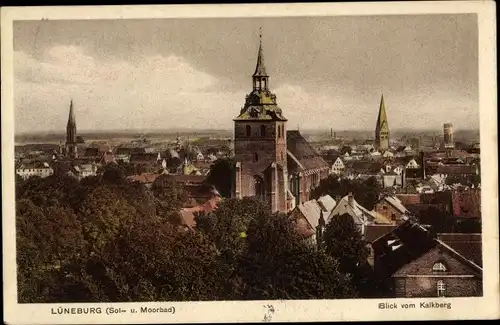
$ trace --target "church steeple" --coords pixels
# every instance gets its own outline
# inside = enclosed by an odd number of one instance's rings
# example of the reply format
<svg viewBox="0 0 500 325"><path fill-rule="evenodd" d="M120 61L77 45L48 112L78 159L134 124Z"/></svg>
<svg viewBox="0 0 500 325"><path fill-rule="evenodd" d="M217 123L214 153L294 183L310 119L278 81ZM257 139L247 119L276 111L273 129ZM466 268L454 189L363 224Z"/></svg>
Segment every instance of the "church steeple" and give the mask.
<svg viewBox="0 0 500 325"><path fill-rule="evenodd" d="M77 148L76 145L76 121L74 113L73 102L71 99L70 103L70 107L68 120L66 130L66 152L68 155L72 157L76 157Z"/></svg>
<svg viewBox="0 0 500 325"><path fill-rule="evenodd" d="M256 67L253 76L253 86L254 90L268 90L268 81L269 77L267 74L265 67L263 50L262 43L262 31L260 28L259 41L259 47Z"/></svg>
<svg viewBox="0 0 500 325"><path fill-rule="evenodd" d="M67 125L67 133L66 142L69 143L75 143L76 141L76 123L73 106L73 102L71 99L70 104L70 108L68 120Z"/></svg>
<svg viewBox="0 0 500 325"><path fill-rule="evenodd" d="M389 147L389 130L387 116L385 103L383 94L382 93L379 109L376 127L375 133L376 143L377 148L381 150L387 150Z"/></svg>

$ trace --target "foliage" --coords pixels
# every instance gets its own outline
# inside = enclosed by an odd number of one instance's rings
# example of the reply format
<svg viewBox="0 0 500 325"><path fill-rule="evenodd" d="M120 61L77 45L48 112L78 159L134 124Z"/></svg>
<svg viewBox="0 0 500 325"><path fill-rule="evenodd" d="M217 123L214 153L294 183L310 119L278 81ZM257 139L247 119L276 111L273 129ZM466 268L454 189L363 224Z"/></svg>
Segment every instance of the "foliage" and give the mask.
<svg viewBox="0 0 500 325"><path fill-rule="evenodd" d="M369 269L367 265L368 250L366 244L362 238L360 231L349 214L344 214L332 219L327 225L324 232L324 249L327 254L339 262L339 271L349 277L352 281L358 292L363 292L367 284L366 281L369 276Z"/></svg>
<svg viewBox="0 0 500 325"><path fill-rule="evenodd" d="M243 284L240 290L241 299L326 299L352 296L352 290L346 278L342 276L338 270L338 266L335 260L310 246L298 235L290 219L283 215L259 215L252 221L248 231L248 250L239 260L239 274Z"/></svg>
<svg viewBox="0 0 500 325"><path fill-rule="evenodd" d="M162 175L154 181L151 190L152 194L153 194L156 207L156 214L161 220L175 224L178 223L179 217L178 213L183 204L188 198L187 193L181 188L167 175Z"/></svg>
<svg viewBox="0 0 500 325"><path fill-rule="evenodd" d="M16 205L16 224L19 302L26 303L213 300L250 299L294 299L351 297L353 292L350 282L343 274L337 259L307 244L297 233L294 225L286 215L270 215L266 204L251 198L223 200L214 212L197 215L197 231L181 230L176 224L178 213L187 197L183 190L167 176L159 176L150 189L140 184L128 182L117 164L105 168L100 175L83 179L79 182L72 178L51 177L29 180L20 184Z"/></svg>
<svg viewBox="0 0 500 325"><path fill-rule="evenodd" d="M350 156L352 152L352 148L349 146L343 146L340 151L341 156L342 155L345 155L345 153L348 153Z"/></svg>
<svg viewBox="0 0 500 325"><path fill-rule="evenodd" d="M235 163L233 159L227 158L222 158L215 161L211 168L209 175L207 177L207 183L212 185L218 190L222 197L226 197L227 198L231 196L233 175L235 171L234 165Z"/></svg>

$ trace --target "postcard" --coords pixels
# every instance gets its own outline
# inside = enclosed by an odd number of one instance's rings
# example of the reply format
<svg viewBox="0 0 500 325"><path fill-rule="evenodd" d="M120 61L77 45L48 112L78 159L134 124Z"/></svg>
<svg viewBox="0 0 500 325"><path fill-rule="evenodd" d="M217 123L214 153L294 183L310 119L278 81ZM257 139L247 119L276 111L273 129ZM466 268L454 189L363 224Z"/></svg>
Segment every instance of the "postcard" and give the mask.
<svg viewBox="0 0 500 325"><path fill-rule="evenodd" d="M499 284L496 59L495 3L487 1L413 2L51 7L8 7L1 10L2 144L2 202L5 323L12 324L199 323L497 319L500 315Z"/></svg>

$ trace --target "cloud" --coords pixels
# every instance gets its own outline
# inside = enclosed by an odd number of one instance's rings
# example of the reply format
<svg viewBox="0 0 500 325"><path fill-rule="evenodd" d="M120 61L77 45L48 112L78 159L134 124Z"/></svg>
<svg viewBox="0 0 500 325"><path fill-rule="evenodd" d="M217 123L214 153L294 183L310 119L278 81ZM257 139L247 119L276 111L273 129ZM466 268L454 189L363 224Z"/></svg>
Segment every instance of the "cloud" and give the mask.
<svg viewBox="0 0 500 325"><path fill-rule="evenodd" d="M70 99L74 99L78 125L79 129L139 129L181 127L193 126L199 128L210 127L215 128L230 127L232 119L238 110L238 106L230 107L244 98L243 93L225 91L224 86L216 77L196 69L181 57L171 55L166 57L158 55L144 57L139 60L129 62L125 61L100 62L85 54L82 49L74 46L58 46L50 49L40 61L22 52L15 52L15 84L16 132L43 130L64 130Z"/></svg>
<svg viewBox="0 0 500 325"><path fill-rule="evenodd" d="M239 85L226 77L215 76L197 68L183 57L176 55L147 55L127 60L101 60L87 54L83 48L75 46L55 46L47 50L39 59L20 51L15 52L15 84L14 88L16 117L15 124L16 132L55 130L65 131L70 99L74 99L78 130L144 129L195 128L217 128L232 129L233 120L244 103L245 93L250 91L250 77L247 84ZM402 94L390 89L378 89L377 85L373 86L351 84L299 83L281 79L272 90L276 93L278 102L289 122L289 128L295 128L298 124L303 129L374 130L381 92L385 94L390 129L431 128L440 129L445 122L453 122L457 129L478 127L479 119L477 98L467 93L462 94L428 84L422 84Z"/></svg>

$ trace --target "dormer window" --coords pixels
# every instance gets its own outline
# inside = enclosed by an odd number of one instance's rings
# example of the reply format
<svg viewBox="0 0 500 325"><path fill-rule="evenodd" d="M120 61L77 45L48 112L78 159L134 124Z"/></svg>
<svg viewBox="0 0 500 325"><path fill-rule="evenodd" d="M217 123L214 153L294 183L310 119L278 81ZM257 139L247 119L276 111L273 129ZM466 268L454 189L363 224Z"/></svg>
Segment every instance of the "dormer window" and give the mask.
<svg viewBox="0 0 500 325"><path fill-rule="evenodd" d="M435 272L446 272L447 270L446 265L445 267L444 263L440 262L435 262L432 268L432 270Z"/></svg>

